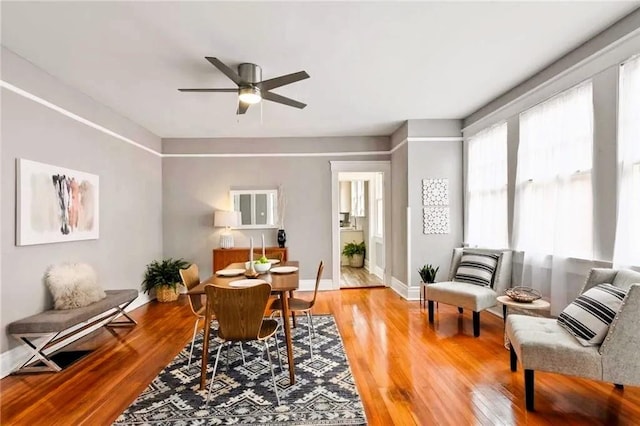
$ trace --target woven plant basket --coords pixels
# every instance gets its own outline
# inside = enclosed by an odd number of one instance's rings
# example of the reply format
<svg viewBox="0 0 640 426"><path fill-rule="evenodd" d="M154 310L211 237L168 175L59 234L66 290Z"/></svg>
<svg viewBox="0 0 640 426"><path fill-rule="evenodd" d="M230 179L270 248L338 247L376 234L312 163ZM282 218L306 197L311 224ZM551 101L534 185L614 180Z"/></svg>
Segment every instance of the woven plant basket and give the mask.
<svg viewBox="0 0 640 426"><path fill-rule="evenodd" d="M178 300L178 295L177 288L173 288L169 286L157 286L155 289L156 293L156 297L159 302L170 302Z"/></svg>
<svg viewBox="0 0 640 426"><path fill-rule="evenodd" d="M364 265L364 255L362 254L355 254L349 258L349 264L351 267L362 268Z"/></svg>

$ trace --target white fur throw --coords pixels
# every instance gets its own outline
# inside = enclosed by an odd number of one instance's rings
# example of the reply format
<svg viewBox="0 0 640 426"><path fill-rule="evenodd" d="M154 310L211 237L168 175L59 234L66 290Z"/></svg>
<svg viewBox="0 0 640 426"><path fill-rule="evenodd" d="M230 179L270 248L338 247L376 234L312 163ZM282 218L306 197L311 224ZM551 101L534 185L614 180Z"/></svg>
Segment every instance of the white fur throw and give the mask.
<svg viewBox="0 0 640 426"><path fill-rule="evenodd" d="M83 263L64 263L49 267L45 274L45 282L53 296L55 309L70 309L83 307L107 297L102 288L98 285L96 272L90 265Z"/></svg>

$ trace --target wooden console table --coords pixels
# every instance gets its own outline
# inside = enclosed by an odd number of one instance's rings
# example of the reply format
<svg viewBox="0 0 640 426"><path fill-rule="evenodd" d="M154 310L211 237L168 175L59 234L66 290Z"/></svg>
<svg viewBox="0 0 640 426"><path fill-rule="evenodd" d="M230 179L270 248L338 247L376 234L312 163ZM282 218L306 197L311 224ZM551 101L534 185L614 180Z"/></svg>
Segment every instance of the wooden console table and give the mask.
<svg viewBox="0 0 640 426"><path fill-rule="evenodd" d="M216 248L213 249L212 258L213 272L217 271L226 267L232 263L245 262L249 260L249 247L235 247L230 249ZM286 262L288 258L287 248L273 247L266 247L265 251L268 258L278 257L282 256L282 261ZM261 247L254 247L254 253L261 253ZM259 255L255 260L256 260L261 256ZM276 256L269 256L274 254Z"/></svg>

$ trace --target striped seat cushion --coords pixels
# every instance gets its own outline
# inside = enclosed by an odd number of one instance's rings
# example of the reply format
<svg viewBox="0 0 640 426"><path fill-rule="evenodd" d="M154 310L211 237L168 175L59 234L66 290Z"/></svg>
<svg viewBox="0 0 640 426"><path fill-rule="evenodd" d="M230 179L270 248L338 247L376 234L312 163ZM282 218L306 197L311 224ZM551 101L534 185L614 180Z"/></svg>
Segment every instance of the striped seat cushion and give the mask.
<svg viewBox="0 0 640 426"><path fill-rule="evenodd" d="M626 294L624 290L607 283L598 285L581 294L577 299L566 307L557 319L558 324L574 336L584 346L592 346L601 344L608 332L609 327L618 311Z"/></svg>
<svg viewBox="0 0 640 426"><path fill-rule="evenodd" d="M500 256L499 254L471 253L463 253L453 281L462 282L489 287L493 287L493 276Z"/></svg>

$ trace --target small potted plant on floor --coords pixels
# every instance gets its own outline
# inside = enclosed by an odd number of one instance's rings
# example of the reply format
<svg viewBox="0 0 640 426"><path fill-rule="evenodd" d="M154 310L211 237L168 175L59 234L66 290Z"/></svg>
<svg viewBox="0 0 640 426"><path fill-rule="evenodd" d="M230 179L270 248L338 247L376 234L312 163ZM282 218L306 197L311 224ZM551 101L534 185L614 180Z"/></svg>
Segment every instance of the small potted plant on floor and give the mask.
<svg viewBox="0 0 640 426"><path fill-rule="evenodd" d="M438 272L439 266L435 268L430 264L426 264L419 268L418 271L421 278L420 289L420 301L423 306L426 302L426 286L435 282L436 273Z"/></svg>
<svg viewBox="0 0 640 426"><path fill-rule="evenodd" d="M349 266L360 268L364 266L364 258L366 249L365 242L356 243L355 241L345 244L342 254L349 258Z"/></svg>
<svg viewBox="0 0 640 426"><path fill-rule="evenodd" d="M435 282L436 273L438 272L439 266L435 268L430 264L427 264L418 269L419 274L423 284L430 284Z"/></svg>
<svg viewBox="0 0 640 426"><path fill-rule="evenodd" d="M191 264L182 259L174 259L170 258L159 261L154 261L147 265L143 282L142 283L142 288L145 293L149 293L155 289L156 297L159 302L168 302L177 300L178 296L178 285L182 282L178 270L187 268Z"/></svg>

